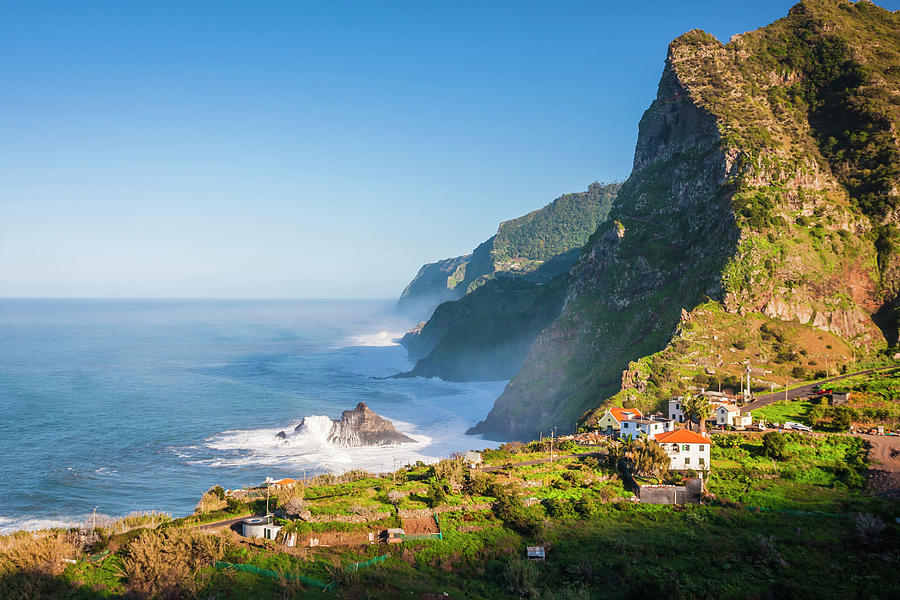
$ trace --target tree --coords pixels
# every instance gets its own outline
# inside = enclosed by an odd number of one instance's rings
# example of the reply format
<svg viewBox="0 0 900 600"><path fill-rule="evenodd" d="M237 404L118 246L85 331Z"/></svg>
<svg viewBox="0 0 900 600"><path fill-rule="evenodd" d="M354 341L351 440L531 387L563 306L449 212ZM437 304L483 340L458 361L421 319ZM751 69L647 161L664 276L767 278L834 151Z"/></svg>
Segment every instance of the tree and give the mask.
<svg viewBox="0 0 900 600"><path fill-rule="evenodd" d="M634 470L637 474L653 476L660 480L668 472L668 468L670 464L670 459L667 453L656 440L644 437L632 443L630 448L626 450L625 456L633 465Z"/></svg>
<svg viewBox="0 0 900 600"><path fill-rule="evenodd" d="M763 434L763 454L773 459L780 460L786 458L787 454L785 448L788 439L783 435L773 431Z"/></svg>
<svg viewBox="0 0 900 600"><path fill-rule="evenodd" d="M700 423L710 417L711 408L707 397L702 395L695 395L689 396L682 402L684 416L687 423L692 423L696 422Z"/></svg>
<svg viewBox="0 0 900 600"><path fill-rule="evenodd" d="M852 410L843 406L839 406L834 409L832 421L833 428L838 431L846 431L850 428L854 414Z"/></svg>

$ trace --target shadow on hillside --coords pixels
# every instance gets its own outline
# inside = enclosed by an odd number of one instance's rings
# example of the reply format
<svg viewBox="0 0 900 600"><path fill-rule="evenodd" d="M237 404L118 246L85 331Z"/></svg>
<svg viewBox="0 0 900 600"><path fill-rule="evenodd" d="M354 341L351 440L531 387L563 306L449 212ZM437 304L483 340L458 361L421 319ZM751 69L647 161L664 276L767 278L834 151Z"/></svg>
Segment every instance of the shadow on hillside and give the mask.
<svg viewBox="0 0 900 600"><path fill-rule="evenodd" d="M53 599L78 600L92 600L107 599L117 597L99 593L87 586L78 586L59 577L55 577L39 571L30 570L11 573L0 576L0 598L22 600L49 600Z"/></svg>

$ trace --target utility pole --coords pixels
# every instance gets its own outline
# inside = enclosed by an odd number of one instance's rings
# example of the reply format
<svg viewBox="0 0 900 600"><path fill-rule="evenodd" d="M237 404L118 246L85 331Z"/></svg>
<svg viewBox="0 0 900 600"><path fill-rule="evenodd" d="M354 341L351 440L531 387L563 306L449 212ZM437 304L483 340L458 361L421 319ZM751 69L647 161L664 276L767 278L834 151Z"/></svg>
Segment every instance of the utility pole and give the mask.
<svg viewBox="0 0 900 600"><path fill-rule="evenodd" d="M554 455L554 441L556 428L554 427L551 431L551 455L550 460L551 464L553 463Z"/></svg>

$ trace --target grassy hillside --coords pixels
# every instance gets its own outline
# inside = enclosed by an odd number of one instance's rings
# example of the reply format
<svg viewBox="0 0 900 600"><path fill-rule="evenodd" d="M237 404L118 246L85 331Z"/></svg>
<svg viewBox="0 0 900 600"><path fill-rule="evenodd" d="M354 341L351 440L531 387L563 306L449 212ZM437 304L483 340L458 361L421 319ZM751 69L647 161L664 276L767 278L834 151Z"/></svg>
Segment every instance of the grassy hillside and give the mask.
<svg viewBox="0 0 900 600"><path fill-rule="evenodd" d="M93 541L63 530L0 537L0 597L22 599L143 597L152 598L509 598L564 599L662 597L677 599L716 598L890 598L896 586L896 556L900 548L897 505L864 493L865 451L860 440L840 436L816 438L786 435L779 456L767 455L760 436L714 436L709 492L702 506L670 507L635 503L618 475L608 468L603 447L582 448L563 441L563 452L599 451L599 456L559 456L551 463L517 465L548 457L546 441L485 451L486 466L501 468L495 472L467 471L454 459L431 466L415 465L381 476L358 472L339 477L326 475L271 499L277 522L298 535L298 548L285 548L279 540L247 540L230 531L202 531L193 527L222 513L207 513L180 520L140 519L101 527ZM400 544L366 543L302 549L308 539L330 540L399 525L411 529L434 511L443 539L407 540ZM546 564L525 561L525 547L539 544L547 548ZM232 500L238 510L262 509L264 499L247 504ZM304 517L287 517L290 506L308 511Z"/></svg>

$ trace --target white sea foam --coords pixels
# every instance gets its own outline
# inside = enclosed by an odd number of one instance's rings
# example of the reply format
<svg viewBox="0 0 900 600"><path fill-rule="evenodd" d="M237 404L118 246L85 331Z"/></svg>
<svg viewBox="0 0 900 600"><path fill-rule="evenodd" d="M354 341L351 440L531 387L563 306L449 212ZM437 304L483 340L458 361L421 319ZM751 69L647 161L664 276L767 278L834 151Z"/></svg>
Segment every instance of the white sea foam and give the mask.
<svg viewBox="0 0 900 600"><path fill-rule="evenodd" d="M49 518L26 515L27 516L7 517L0 516L0 534L6 534L18 531L32 531L55 528L69 528L78 526L84 522L84 517L66 517L62 516Z"/></svg>
<svg viewBox="0 0 900 600"><path fill-rule="evenodd" d="M337 446L327 441L333 422L328 416L312 415L299 422L295 422L287 428L268 428L226 431L207 439L207 447L218 451L219 457L199 460L193 463L206 464L212 467L229 467L253 465L278 466L289 469L306 469L310 472L342 472L354 469L363 469L377 472L388 471L400 466L418 461L433 462L439 458L421 452L433 442L430 436L415 433L413 424L397 423L401 430L416 442L386 446L374 446L349 448ZM276 437L283 430L288 436L283 440ZM293 431L300 424L300 430Z"/></svg>
<svg viewBox="0 0 900 600"><path fill-rule="evenodd" d="M383 347L399 345L399 340L404 334L404 332L391 332L384 330L375 333L346 337L342 345L347 346Z"/></svg>

